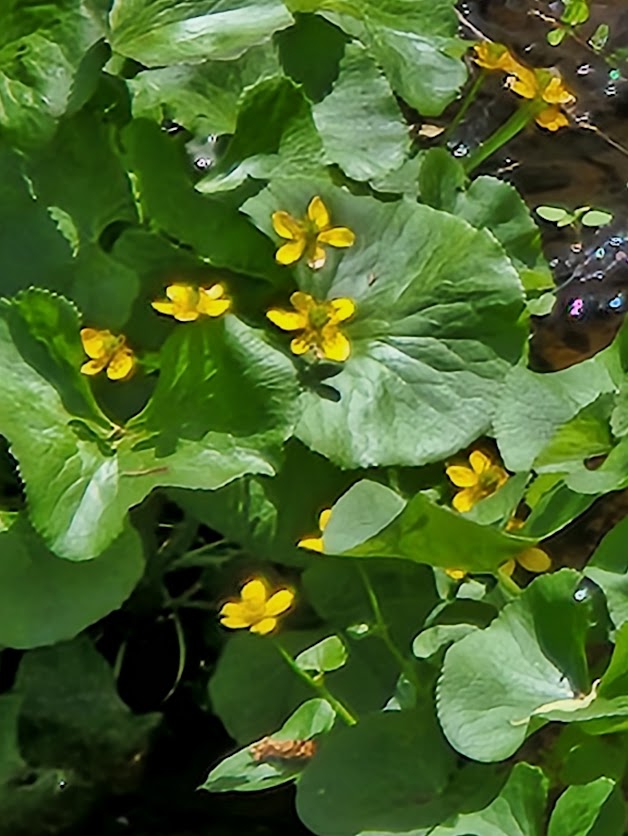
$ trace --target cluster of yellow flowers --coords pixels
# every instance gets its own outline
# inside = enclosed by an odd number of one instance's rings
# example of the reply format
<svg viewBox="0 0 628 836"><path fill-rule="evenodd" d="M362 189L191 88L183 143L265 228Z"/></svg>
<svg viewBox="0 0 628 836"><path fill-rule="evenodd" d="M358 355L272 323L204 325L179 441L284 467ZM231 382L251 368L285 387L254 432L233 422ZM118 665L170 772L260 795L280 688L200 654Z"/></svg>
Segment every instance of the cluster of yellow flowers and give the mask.
<svg viewBox="0 0 628 836"><path fill-rule="evenodd" d="M575 97L568 89L557 70L541 68L530 69L519 62L504 45L490 42L484 42L474 46L474 59L479 66L487 70L507 72L506 86L521 97L538 103L538 110L535 115L536 124L553 132L569 124L569 120L561 108L575 102Z"/></svg>
<svg viewBox="0 0 628 836"><path fill-rule="evenodd" d="M309 294L297 290L289 297L294 310L290 311L272 307L267 313L268 319L284 331L297 332L290 344L291 351L297 356L312 351L317 357L340 362L347 360L350 354L350 342L339 326L355 315L356 305L350 298L339 298L320 302ZM280 238L286 240L275 253L278 264L287 265L297 262L304 254L309 267L315 271L324 266L326 259L325 245L341 248L353 246L356 236L348 227L332 227L328 210L320 196L314 196L307 207L305 219L299 220L285 211L275 211L272 216L273 227ZM184 283L173 283L165 289L166 299L151 302L154 309L181 322L192 322L203 316L218 317L230 310L232 303L223 284L217 283L207 287L198 287ZM80 333L83 348L89 359L81 368L82 373L92 376L106 370L107 377L112 380L125 380L131 377L137 367L137 360L124 335L114 335L111 331L83 328Z"/></svg>

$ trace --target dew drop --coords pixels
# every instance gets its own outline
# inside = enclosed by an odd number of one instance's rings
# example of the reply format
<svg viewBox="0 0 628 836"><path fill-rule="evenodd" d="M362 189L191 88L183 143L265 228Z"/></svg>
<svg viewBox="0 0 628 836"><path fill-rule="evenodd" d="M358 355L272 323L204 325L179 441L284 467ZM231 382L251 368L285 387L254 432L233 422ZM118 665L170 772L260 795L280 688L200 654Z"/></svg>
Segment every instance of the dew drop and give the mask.
<svg viewBox="0 0 628 836"><path fill-rule="evenodd" d="M578 588L574 593L574 598L577 602L581 602L585 600L588 594L586 588Z"/></svg>

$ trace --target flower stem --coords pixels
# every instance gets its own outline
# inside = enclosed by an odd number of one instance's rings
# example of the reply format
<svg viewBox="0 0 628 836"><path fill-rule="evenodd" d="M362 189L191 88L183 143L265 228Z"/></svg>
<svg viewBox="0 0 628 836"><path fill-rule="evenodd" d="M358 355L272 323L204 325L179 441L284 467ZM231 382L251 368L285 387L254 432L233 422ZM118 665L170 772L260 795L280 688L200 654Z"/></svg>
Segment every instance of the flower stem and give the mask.
<svg viewBox="0 0 628 836"><path fill-rule="evenodd" d="M351 711L339 700L333 696L322 680L311 676L305 671L300 668L292 656L275 637L274 642L279 653L298 678L319 694L320 697L328 702L337 714L347 725L352 726L358 724L358 719L355 714Z"/></svg>
<svg viewBox="0 0 628 836"><path fill-rule="evenodd" d="M392 638L380 607L379 601L367 573L358 559L357 567L361 577L375 618L376 632L382 640L399 666L401 672L406 678L415 688L417 692L421 690L419 682L412 662L403 655Z"/></svg>
<svg viewBox="0 0 628 836"><path fill-rule="evenodd" d="M506 573L498 570L497 575L499 582L506 591L512 596L517 597L522 594L522 590L514 580Z"/></svg>
<svg viewBox="0 0 628 836"><path fill-rule="evenodd" d="M442 136L442 141L444 145L458 126L463 120L469 108L476 98L486 78L487 74L485 70L481 69L464 97L458 110Z"/></svg>
<svg viewBox="0 0 628 836"><path fill-rule="evenodd" d="M481 163L509 141L528 125L538 112L539 102L533 100L525 103L518 108L505 123L475 149L467 159L465 165L465 169L468 175L477 168Z"/></svg>

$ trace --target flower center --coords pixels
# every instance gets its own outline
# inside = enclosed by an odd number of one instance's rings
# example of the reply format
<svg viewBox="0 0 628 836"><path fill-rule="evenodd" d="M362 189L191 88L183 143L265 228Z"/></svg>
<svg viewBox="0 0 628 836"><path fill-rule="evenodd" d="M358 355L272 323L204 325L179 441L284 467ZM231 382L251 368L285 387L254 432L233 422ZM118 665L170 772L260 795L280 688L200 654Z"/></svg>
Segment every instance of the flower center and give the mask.
<svg viewBox="0 0 628 836"><path fill-rule="evenodd" d="M318 305L312 309L309 314L310 325L316 330L320 330L330 321L330 314L326 305Z"/></svg>

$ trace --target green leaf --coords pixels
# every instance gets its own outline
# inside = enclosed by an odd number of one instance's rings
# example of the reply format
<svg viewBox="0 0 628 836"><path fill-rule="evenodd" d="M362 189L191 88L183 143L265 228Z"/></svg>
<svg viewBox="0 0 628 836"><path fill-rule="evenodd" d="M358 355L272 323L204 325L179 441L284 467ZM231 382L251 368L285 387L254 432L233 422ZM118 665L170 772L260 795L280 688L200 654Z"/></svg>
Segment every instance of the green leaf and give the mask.
<svg viewBox="0 0 628 836"><path fill-rule="evenodd" d="M507 468L514 471L530 470L536 458L560 427L575 416L579 411L597 399L600 394L613 391L614 385L603 359L596 357L561 371L544 374L534 372L522 366L512 369L507 377L502 391L493 426L501 455Z"/></svg>
<svg viewBox="0 0 628 836"><path fill-rule="evenodd" d="M455 823L442 825L430 832L430 836L469 836L475 834L488 836L544 836L544 817L548 785L548 781L541 769L526 763L516 763L500 792L488 806L475 812L463 813L455 817Z"/></svg>
<svg viewBox="0 0 628 836"><path fill-rule="evenodd" d="M198 64L182 64L141 72L127 82L133 94L133 115L137 118L152 118L160 122L165 119L171 120L197 135L206 134L229 134L235 131L240 97L245 89L267 77L275 76L281 71L276 51L271 44L253 47L238 58L227 61L208 61Z"/></svg>
<svg viewBox="0 0 628 836"><path fill-rule="evenodd" d="M280 76L263 80L245 91L238 115L235 133L217 165L196 186L198 191L207 194L229 190L241 185L248 177L256 179L267 179L277 172L287 176L322 171L321 139L316 131L310 106L301 90L289 79Z"/></svg>
<svg viewBox="0 0 628 836"><path fill-rule="evenodd" d="M575 417L568 421L559 428L550 442L535 459L534 468L536 472L567 472L574 467L581 467L583 461L590 457L609 453L613 446L609 419L614 399L611 394L600 395L597 400L580 410Z"/></svg>
<svg viewBox="0 0 628 836"><path fill-rule="evenodd" d="M269 235L271 213L281 208L300 218L313 194L320 194L329 208L333 224L349 226L356 233L356 245L340 253L330 251L326 267L314 276L301 265L295 273L300 288L321 298L350 297L356 301L357 314L344 330L352 344L352 355L331 383L339 397L325 399L313 390L303 394L304 412L297 432L301 440L342 467L399 464L415 465L441 459L465 446L487 430L499 395L498 385L521 352L523 333L518 321L522 308L522 290L515 271L492 236L450 215L404 200L385 204L306 181L274 181L268 189L246 203L244 209Z"/></svg>
<svg viewBox="0 0 628 836"><path fill-rule="evenodd" d="M567 29L554 29L549 31L546 37L548 43L552 46L557 46L563 41L567 34Z"/></svg>
<svg viewBox="0 0 628 836"><path fill-rule="evenodd" d="M334 635L326 638L300 653L295 660L298 667L305 671L320 674L336 670L344 666L348 657L347 647L339 637Z"/></svg>
<svg viewBox="0 0 628 836"><path fill-rule="evenodd" d="M216 408L216 421L201 436L198 422L193 426L196 438L172 436L173 418L164 421L171 431L169 439L147 438L145 433L115 430L83 394L86 381L79 371L79 362L72 368L65 345L77 354L78 328L71 324L76 315L64 300L47 296L43 324L39 304L42 294L35 291L25 295L0 318L0 365L5 371L0 401L0 431L9 441L26 487L31 521L55 554L78 561L98 556L122 531L127 510L138 503L157 485L214 489L248 472L272 474L274 470L265 454L260 453L254 438L239 437L224 425L224 412ZM258 368L266 381L251 382L250 392L259 387L293 392L289 368L282 356L267 347L258 354ZM230 330L248 335L245 345L261 346L260 341L247 326L236 324ZM279 382L276 361L286 366L285 381ZM239 344L232 347L236 355L251 358ZM185 433L185 415L179 417L178 429ZM51 333L51 323L59 327L59 333ZM242 422L237 430L244 432Z"/></svg>
<svg viewBox="0 0 628 836"><path fill-rule="evenodd" d="M398 503L387 517L391 521L383 528L385 517L371 517L368 509L373 509L386 489L374 482L362 481L352 487L333 507L332 514L323 538L326 552L354 557L394 557L444 568L458 568L471 572L492 571L526 547L528 543L489 526L481 525L447 508L435 504L426 496L420 493L411 499L401 511ZM373 528L366 527L372 518Z"/></svg>
<svg viewBox="0 0 628 836"><path fill-rule="evenodd" d="M268 345L262 333L248 326L230 313L213 320L207 318L175 327L160 353L160 375L153 396L144 411L131 422L129 426L163 434L165 444L172 436L198 440L210 430L246 447L285 441L295 424L298 389L294 367L285 356Z"/></svg>
<svg viewBox="0 0 628 836"><path fill-rule="evenodd" d="M628 554L625 546L628 533L628 518L624 518L602 540L584 570L585 575L595 582L603 591L606 598L610 617L617 630L628 620Z"/></svg>
<svg viewBox="0 0 628 836"><path fill-rule="evenodd" d="M590 210L584 214L580 220L583 225L587 227L598 227L608 225L613 219L613 214L609 212L601 210Z"/></svg>
<svg viewBox="0 0 628 836"><path fill-rule="evenodd" d="M464 189L467 182L467 178L464 168L460 162L444 148L431 148L422 154L419 172L419 191L422 202L434 208L454 213L457 198L460 192Z"/></svg>
<svg viewBox="0 0 628 836"><path fill-rule="evenodd" d="M119 607L131 593L145 570L140 539L133 529L127 527L108 549L95 560L82 563L75 563L59 558L52 554L23 518L19 518L8 530L0 534L0 548L4 556L0 564L0 645L17 648L28 648L54 644L73 637L86 627Z"/></svg>
<svg viewBox="0 0 628 836"><path fill-rule="evenodd" d="M535 579L517 600L509 604L486 629L474 632L454 644L447 652L437 692L438 716L448 741L463 755L484 762L498 761L510 757L523 742L530 728L530 720L534 714L541 714L557 701L572 700L588 690L585 644L588 622L586 602L577 603L573 596L581 577L572 570L562 570L557 573Z"/></svg>
<svg viewBox="0 0 628 836"><path fill-rule="evenodd" d="M322 138L326 162L338 164L348 176L356 180L371 180L399 167L406 157L410 144L408 132L397 103L386 80L364 47L354 43L347 46L344 57L341 62L339 75L331 93L315 106L313 112L316 126Z"/></svg>
<svg viewBox="0 0 628 836"><path fill-rule="evenodd" d="M541 205L536 208L536 213L546 221L556 223L563 220L568 217L571 218L571 213L567 210L561 207L551 206L545 206Z"/></svg>
<svg viewBox="0 0 628 836"><path fill-rule="evenodd" d="M79 83L84 87L95 82L106 59L106 53L101 52L94 62L91 49L104 34L104 21L98 19L85 0L59 0L55 4L5 2L0 12L0 127L11 143L20 147L32 148L50 139L56 127L56 120L69 110L71 105L80 107L82 103L74 94L74 85Z"/></svg>
<svg viewBox="0 0 628 836"><path fill-rule="evenodd" d="M22 697L22 715L20 719L25 754L28 760L41 765L70 767L93 781L108 779L134 756L146 749L148 736L161 720L159 714L133 715L117 694L116 684L110 667L85 636L50 648L29 651L21 660L14 691Z"/></svg>
<svg viewBox="0 0 628 836"><path fill-rule="evenodd" d="M313 693L292 671L281 656L272 639L258 636L246 632L233 635L225 646L209 684L209 693L213 710L220 718L231 737L241 743L248 743L272 732L303 702L312 697ZM314 631L282 632L281 643L293 655L308 647L320 637Z"/></svg>
<svg viewBox="0 0 628 836"><path fill-rule="evenodd" d="M471 633L479 629L475 624L460 623L458 624L442 624L425 629L414 639L412 647L414 655L420 659L426 659L432 656L442 649L446 649L453 644Z"/></svg>
<svg viewBox="0 0 628 836"><path fill-rule="evenodd" d="M209 59L230 59L239 57L250 47L267 41L273 33L291 25L293 19L281 0L191 0L187 3L173 6L168 0L115 0L110 14L111 42L114 50L149 67L179 63L194 63Z"/></svg>
<svg viewBox="0 0 628 836"><path fill-rule="evenodd" d="M251 753L251 747L247 746L222 761L209 774L205 782L200 788L213 792L244 791L258 791L280 785L293 780L302 772L304 764L294 760L270 759L256 762ZM297 709L278 731L272 734L272 741L307 740L330 731L335 721L335 713L327 701L320 699L312 699L302 704Z"/></svg>
<svg viewBox="0 0 628 836"><path fill-rule="evenodd" d="M210 265L275 280L282 275L275 263L273 249L269 242L236 211L213 199L201 196L194 188L191 177L191 166L182 146L178 145L176 138L169 137L156 125L147 120L136 120L124 130L123 138L130 167L138 178L139 191L143 209L154 225L176 241L189 246Z"/></svg>
<svg viewBox="0 0 628 836"><path fill-rule="evenodd" d="M434 809L446 788L454 768L453 754L443 739L428 705L423 705L420 712L388 711L364 717L357 726L343 729L329 738L303 773L297 785L297 811L303 823L315 833L348 836L362 832L404 832L439 822Z"/></svg>
<svg viewBox="0 0 628 836"><path fill-rule="evenodd" d="M587 510L595 499L595 495L586 495L574 492L567 487L562 479L558 478L548 490L544 491L542 495L534 504L530 516L526 519L525 526L518 533L539 540L543 539L559 531ZM541 479L552 478L544 476L537 479L532 486L533 490L539 483ZM530 502L530 492L525 499Z"/></svg>
<svg viewBox="0 0 628 836"><path fill-rule="evenodd" d="M564 791L558 799L552 813L547 832L549 836L588 836L594 832L595 825L602 809L615 787L615 781L602 777L588 784L569 787ZM620 825L617 829L603 831L610 836L621 836L624 827Z"/></svg>
<svg viewBox="0 0 628 836"><path fill-rule="evenodd" d="M278 33L275 37L285 74L301 85L308 99L313 102L318 102L331 91L333 83L338 76L339 64L349 39L344 32L319 15L311 14L296 14L295 25Z"/></svg>
<svg viewBox="0 0 628 836"><path fill-rule="evenodd" d="M562 21L572 26L576 26L587 21L590 14L588 0L565 0L563 13L561 17Z"/></svg>

